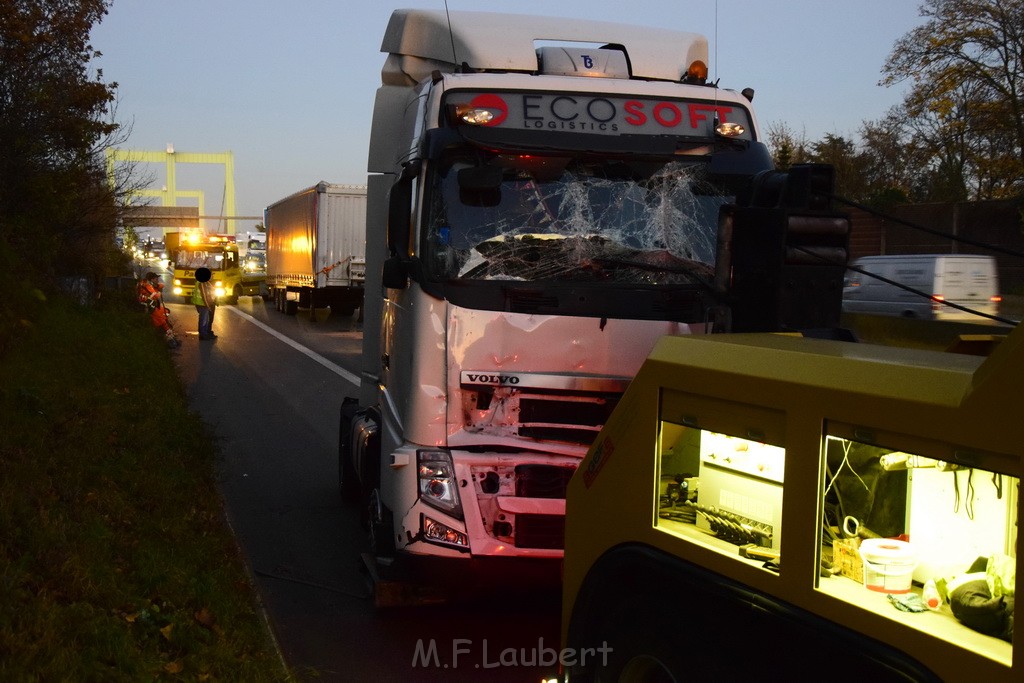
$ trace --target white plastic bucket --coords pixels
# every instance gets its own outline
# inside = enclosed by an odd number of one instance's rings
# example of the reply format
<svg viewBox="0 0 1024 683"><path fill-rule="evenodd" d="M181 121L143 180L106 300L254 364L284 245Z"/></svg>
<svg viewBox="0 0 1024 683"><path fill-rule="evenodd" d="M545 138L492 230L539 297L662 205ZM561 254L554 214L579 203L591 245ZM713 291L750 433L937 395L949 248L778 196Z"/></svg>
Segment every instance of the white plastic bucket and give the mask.
<svg viewBox="0 0 1024 683"><path fill-rule="evenodd" d="M910 592L913 574L917 564L912 547L909 543L901 540L878 538L861 541L860 552L863 564L863 575L864 585L867 589L879 592L897 594Z"/></svg>

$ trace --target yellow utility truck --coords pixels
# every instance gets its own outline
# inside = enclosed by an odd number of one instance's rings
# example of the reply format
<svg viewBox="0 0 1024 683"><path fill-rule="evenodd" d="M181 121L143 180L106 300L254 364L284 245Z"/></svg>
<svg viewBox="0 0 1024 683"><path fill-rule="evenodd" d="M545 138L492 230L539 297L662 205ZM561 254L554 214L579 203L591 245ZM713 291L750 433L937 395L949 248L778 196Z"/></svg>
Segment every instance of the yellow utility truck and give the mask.
<svg viewBox="0 0 1024 683"><path fill-rule="evenodd" d="M206 234L198 232L178 233L170 233L166 236L168 257L174 272L172 293L188 302L195 286L195 271L203 266L210 270L218 302L235 304L240 296L266 296L266 273L248 271L242 267L235 236L227 234Z"/></svg>
<svg viewBox="0 0 1024 683"><path fill-rule="evenodd" d="M1013 600L1022 583L1017 572L1024 423L1020 414L1020 387L1024 372L1024 330L1017 328L999 342L988 357L768 333L672 336L663 338L646 361L572 478L567 491L561 664L568 681L794 680L923 681L1024 681L1024 637L1013 629Z"/></svg>

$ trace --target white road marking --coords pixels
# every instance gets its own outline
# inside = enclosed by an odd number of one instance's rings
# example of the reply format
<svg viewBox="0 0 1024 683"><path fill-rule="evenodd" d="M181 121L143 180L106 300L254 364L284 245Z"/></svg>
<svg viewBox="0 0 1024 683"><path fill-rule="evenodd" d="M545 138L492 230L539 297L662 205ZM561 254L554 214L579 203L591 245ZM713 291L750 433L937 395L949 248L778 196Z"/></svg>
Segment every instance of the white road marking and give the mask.
<svg viewBox="0 0 1024 683"><path fill-rule="evenodd" d="M227 310L244 318L318 363L358 387L360 383L359 377L348 371L308 348L300 344L246 313L233 306L223 306L219 310Z"/></svg>

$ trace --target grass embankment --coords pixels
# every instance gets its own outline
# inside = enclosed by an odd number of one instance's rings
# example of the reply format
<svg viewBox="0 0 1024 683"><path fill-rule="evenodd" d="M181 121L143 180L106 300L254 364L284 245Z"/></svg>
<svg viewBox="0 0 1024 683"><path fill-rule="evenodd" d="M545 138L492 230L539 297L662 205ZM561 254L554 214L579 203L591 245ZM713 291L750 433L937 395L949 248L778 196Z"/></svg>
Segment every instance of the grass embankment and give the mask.
<svg viewBox="0 0 1024 683"><path fill-rule="evenodd" d="M191 412L167 349L147 318L124 304L91 311L53 300L0 361L0 680L103 680L289 681L257 605L247 573L225 519L215 479L216 447L199 417Z"/></svg>

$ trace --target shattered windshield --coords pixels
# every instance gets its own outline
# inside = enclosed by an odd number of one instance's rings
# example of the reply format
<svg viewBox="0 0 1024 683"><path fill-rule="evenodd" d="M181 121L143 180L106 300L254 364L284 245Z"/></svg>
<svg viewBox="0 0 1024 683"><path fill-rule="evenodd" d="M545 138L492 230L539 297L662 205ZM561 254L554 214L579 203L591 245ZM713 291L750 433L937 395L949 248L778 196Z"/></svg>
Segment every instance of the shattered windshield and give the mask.
<svg viewBox="0 0 1024 683"><path fill-rule="evenodd" d="M678 285L712 280L719 207L733 199L708 180L706 163L654 160L595 159L516 155L497 155L486 162L459 158L442 164L433 177L424 259L433 280L598 281L651 285Z"/></svg>

